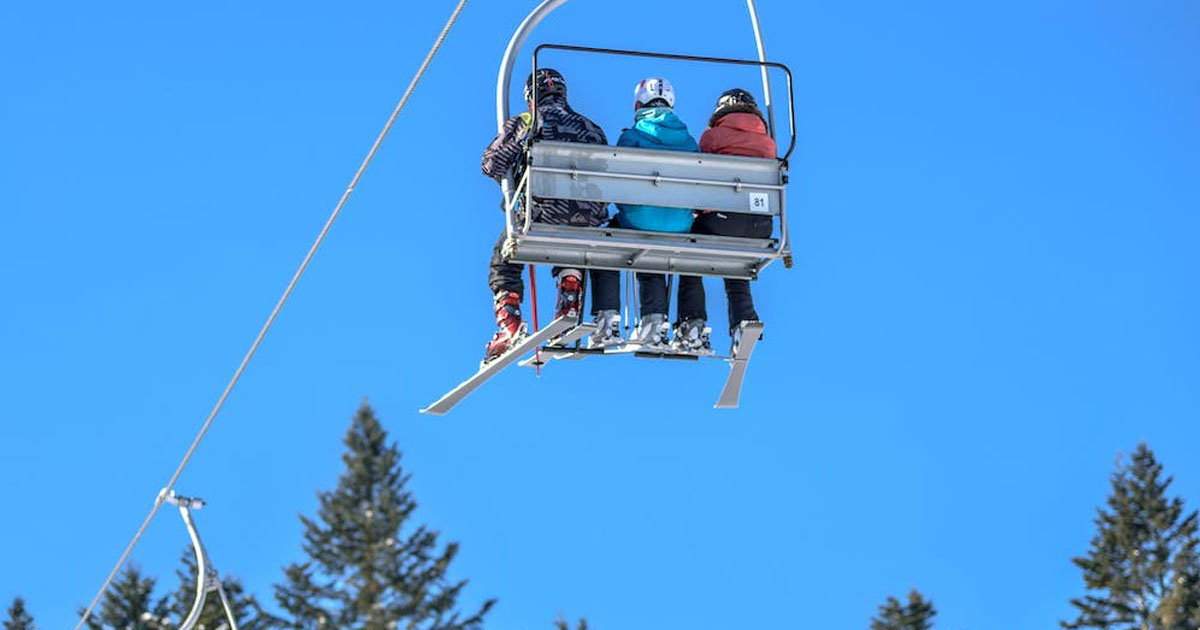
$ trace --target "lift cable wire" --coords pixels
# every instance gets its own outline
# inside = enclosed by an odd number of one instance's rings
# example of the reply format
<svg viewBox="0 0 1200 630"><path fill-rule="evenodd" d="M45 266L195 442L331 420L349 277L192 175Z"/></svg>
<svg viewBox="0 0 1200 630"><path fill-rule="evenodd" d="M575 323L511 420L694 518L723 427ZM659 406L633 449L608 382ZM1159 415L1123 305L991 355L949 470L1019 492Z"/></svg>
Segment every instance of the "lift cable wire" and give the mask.
<svg viewBox="0 0 1200 630"><path fill-rule="evenodd" d="M89 605L82 614L74 630L80 630L127 560L184 470L269 330L337 218L404 107L465 6L467 0L459 0L456 7L369 151L277 303L181 461L168 482L156 497L153 507L120 557L118 561Z"/></svg>

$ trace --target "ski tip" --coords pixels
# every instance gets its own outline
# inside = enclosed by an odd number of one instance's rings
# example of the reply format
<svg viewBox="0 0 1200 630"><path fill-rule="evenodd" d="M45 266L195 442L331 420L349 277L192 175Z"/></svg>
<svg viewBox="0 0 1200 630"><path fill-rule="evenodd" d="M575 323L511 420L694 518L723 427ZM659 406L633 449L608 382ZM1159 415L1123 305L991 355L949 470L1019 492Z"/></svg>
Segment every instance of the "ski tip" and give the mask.
<svg viewBox="0 0 1200 630"><path fill-rule="evenodd" d="M434 416L444 416L454 407L454 403L446 404L444 399L439 399L425 408L419 409L419 413Z"/></svg>

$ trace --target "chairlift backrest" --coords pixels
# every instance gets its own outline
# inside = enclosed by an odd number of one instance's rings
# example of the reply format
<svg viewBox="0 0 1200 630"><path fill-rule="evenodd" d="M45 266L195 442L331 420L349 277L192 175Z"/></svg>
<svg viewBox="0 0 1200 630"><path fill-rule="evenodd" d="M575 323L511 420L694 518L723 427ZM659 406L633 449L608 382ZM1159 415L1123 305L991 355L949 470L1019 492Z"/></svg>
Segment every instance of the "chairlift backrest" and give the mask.
<svg viewBox="0 0 1200 630"><path fill-rule="evenodd" d="M779 161L771 159L544 141L537 141L530 147L527 169L529 193L536 197L586 201L649 205L770 215L778 215L781 211L786 174Z"/></svg>

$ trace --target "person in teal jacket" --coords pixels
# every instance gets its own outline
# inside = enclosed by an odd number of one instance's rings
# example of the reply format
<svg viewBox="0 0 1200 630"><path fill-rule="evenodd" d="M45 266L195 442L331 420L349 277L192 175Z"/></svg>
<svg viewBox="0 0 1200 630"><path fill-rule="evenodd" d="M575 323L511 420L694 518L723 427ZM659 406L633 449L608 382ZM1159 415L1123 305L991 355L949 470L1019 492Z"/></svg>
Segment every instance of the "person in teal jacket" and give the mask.
<svg viewBox="0 0 1200 630"><path fill-rule="evenodd" d="M635 88L634 127L622 131L616 146L691 152L699 152L698 143L672 109L675 102L674 87L664 78L654 77L641 80ZM665 274L638 273L641 319L629 341L644 347L666 349L669 340L668 305ZM691 231L694 215L693 209L627 204L617 204L618 213L614 219L615 225L625 228L654 231L685 233Z"/></svg>

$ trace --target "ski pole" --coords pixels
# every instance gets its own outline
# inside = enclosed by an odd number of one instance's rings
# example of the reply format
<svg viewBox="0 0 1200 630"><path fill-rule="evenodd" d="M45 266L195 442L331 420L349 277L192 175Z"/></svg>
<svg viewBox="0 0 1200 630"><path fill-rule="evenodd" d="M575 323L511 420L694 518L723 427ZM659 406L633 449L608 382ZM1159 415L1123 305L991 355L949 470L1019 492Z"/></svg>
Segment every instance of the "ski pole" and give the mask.
<svg viewBox="0 0 1200 630"><path fill-rule="evenodd" d="M535 266L536 265L530 264L528 265L531 293L531 308L533 327L534 334L539 330L538 315L537 288ZM540 369L542 364L540 357L540 347L535 349L535 368L536 376L540 378Z"/></svg>

